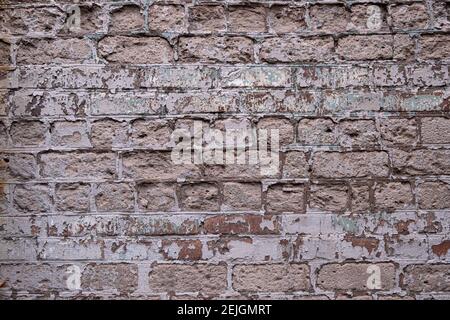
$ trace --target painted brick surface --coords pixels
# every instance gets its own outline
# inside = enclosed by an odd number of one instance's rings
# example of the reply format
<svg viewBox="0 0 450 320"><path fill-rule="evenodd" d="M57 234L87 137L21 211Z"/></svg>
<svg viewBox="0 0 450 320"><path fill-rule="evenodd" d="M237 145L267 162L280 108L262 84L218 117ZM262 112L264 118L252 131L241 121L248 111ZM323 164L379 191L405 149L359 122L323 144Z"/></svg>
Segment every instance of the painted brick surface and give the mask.
<svg viewBox="0 0 450 320"><path fill-rule="evenodd" d="M432 299L450 295L450 14L448 2L436 0L418 1L223 0L147 1L4 1L0 1L0 295L2 299L56 298L247 299L270 298L297 299ZM175 163L172 157L177 139L197 132L196 125L202 123L204 139L218 130L253 129L259 142L263 132L279 131L278 163L215 163L205 154L189 163ZM264 171L265 165L274 165L275 171ZM239 154L250 157L246 148Z"/></svg>

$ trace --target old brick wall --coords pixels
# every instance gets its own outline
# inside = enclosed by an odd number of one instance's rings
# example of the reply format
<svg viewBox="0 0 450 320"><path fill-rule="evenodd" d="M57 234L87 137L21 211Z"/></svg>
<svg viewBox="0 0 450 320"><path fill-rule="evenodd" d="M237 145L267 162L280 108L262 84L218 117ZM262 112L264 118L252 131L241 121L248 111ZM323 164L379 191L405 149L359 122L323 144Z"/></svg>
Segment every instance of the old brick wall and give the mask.
<svg viewBox="0 0 450 320"><path fill-rule="evenodd" d="M237 1L180 0L176 1L78 1L50 0L0 0L0 295L4 298L265 298L322 299L351 298L386 299L403 297L421 299L450 297L450 119L449 114L450 2L442 1ZM171 134L176 128L191 128L194 119L211 128L251 127L280 129L280 172L267 176L250 165L176 165L170 160ZM379 285L367 287L373 271L379 275ZM80 16L79 28L74 28L74 17Z"/></svg>

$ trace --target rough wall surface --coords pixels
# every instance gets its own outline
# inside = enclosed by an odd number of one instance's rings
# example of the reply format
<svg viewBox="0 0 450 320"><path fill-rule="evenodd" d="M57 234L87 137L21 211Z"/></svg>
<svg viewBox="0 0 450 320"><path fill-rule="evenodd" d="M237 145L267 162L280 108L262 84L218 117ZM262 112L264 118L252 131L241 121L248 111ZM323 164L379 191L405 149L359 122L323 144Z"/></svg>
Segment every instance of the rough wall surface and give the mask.
<svg viewBox="0 0 450 320"><path fill-rule="evenodd" d="M450 93L449 88L450 34L450 1L202 1L112 1L2 0L0 12L0 294L3 299L46 298L147 298L162 299L198 298L377 299L408 298L450 298ZM177 128L192 129L194 119L207 127L220 129L246 127L280 130L279 171L268 175L251 165L176 164L171 160L172 134Z"/></svg>

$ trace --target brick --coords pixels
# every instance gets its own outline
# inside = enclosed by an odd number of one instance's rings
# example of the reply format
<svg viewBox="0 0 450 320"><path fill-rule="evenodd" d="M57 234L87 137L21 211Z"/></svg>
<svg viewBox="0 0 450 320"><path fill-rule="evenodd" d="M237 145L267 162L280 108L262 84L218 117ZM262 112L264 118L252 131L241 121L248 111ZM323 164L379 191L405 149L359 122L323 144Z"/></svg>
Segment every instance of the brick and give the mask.
<svg viewBox="0 0 450 320"><path fill-rule="evenodd" d="M152 184L142 184L138 186L138 202L139 208L143 210L154 211L177 211L177 201L176 194L175 185L170 183L154 183Z"/></svg>
<svg viewBox="0 0 450 320"><path fill-rule="evenodd" d="M233 288L238 291L263 292L281 292L306 291L310 288L309 267L305 264L276 264L254 265L238 265L233 268Z"/></svg>
<svg viewBox="0 0 450 320"><path fill-rule="evenodd" d="M373 75L374 79L373 80L374 84L378 86L400 86L406 84L405 67L401 65L389 65L384 64L380 65L374 65Z"/></svg>
<svg viewBox="0 0 450 320"><path fill-rule="evenodd" d="M313 30L318 32L322 32L337 33L346 31L348 22L350 18L350 12L346 9L344 5L315 5L310 8L310 13L309 13Z"/></svg>
<svg viewBox="0 0 450 320"><path fill-rule="evenodd" d="M269 187L267 191L266 200L266 209L268 212L275 213L287 212L300 213L304 212L305 201L304 196L305 192L305 188L303 184L274 184Z"/></svg>
<svg viewBox="0 0 450 320"><path fill-rule="evenodd" d="M447 150L430 150L420 149L409 152L397 149L391 151L391 155L394 171L395 173L411 175L444 175L449 173L450 169L450 152Z"/></svg>
<svg viewBox="0 0 450 320"><path fill-rule="evenodd" d="M207 233L212 234L232 235L249 234L263 235L278 234L280 233L280 220L277 216L265 215L252 215L247 214L243 215L220 215L208 217L204 220L204 229Z"/></svg>
<svg viewBox="0 0 450 320"><path fill-rule="evenodd" d="M4 9L0 11L0 32L12 35L21 35L29 33L44 33L51 34L55 32L60 28L64 21L63 12L57 8L47 7L43 7L41 8L24 8Z"/></svg>
<svg viewBox="0 0 450 320"><path fill-rule="evenodd" d="M91 125L91 142L93 147L98 148L106 148L104 149L126 146L128 139L128 132L127 123L118 121L111 119L102 120L96 121Z"/></svg>
<svg viewBox="0 0 450 320"><path fill-rule="evenodd" d="M35 146L41 146L45 144L46 134L47 130L46 126L43 122L37 121L21 121L12 123L10 130L10 134L12 143L17 147L26 146L30 147Z"/></svg>
<svg viewBox="0 0 450 320"><path fill-rule="evenodd" d="M337 92L335 90L324 91L324 99L322 108L324 113L332 113L330 114L347 112L366 111L375 111L395 109L397 105L396 97L383 92L353 92L349 93L345 92Z"/></svg>
<svg viewBox="0 0 450 320"><path fill-rule="evenodd" d="M79 93L53 92L33 90L26 90L24 91L16 91L11 97L10 113L14 116L31 116L35 117L44 116L81 116L86 114L86 107L89 101L89 97L84 93Z"/></svg>
<svg viewBox="0 0 450 320"><path fill-rule="evenodd" d="M383 144L390 145L403 145L407 146L416 144L417 138L417 130L416 121L413 119L391 118L380 118L380 131Z"/></svg>
<svg viewBox="0 0 450 320"><path fill-rule="evenodd" d="M4 41L0 40L0 57L1 65L5 64L6 65L11 63L11 48L9 43Z"/></svg>
<svg viewBox="0 0 450 320"><path fill-rule="evenodd" d="M267 137L272 137L270 136L276 132L273 130L278 130L279 140L279 145L282 146L290 144L294 142L294 128L292 124L289 119L281 118L270 117L266 117L259 120L257 124L257 129L261 135L261 130L265 130L267 134Z"/></svg>
<svg viewBox="0 0 450 320"><path fill-rule="evenodd" d="M221 71L222 82L221 86L224 87L287 87L291 85L291 71L289 68L275 67L251 67L249 68L222 68Z"/></svg>
<svg viewBox="0 0 450 320"><path fill-rule="evenodd" d="M98 153L86 152L48 152L40 154L41 168L41 174L43 177L54 178L101 178L113 178L116 174L116 158L114 154L102 152Z"/></svg>
<svg viewBox="0 0 450 320"><path fill-rule="evenodd" d="M86 290L116 290L120 292L132 292L136 290L138 285L138 270L137 266L129 263L107 264L90 263L84 268L81 279L81 287Z"/></svg>
<svg viewBox="0 0 450 320"><path fill-rule="evenodd" d="M1 91L0 89L0 115L2 116L6 116L8 113L8 109L7 105L8 93L5 91Z"/></svg>
<svg viewBox="0 0 450 320"><path fill-rule="evenodd" d="M335 212L344 212L348 207L348 187L345 185L320 185L314 184L310 186L309 203L309 208L312 209L328 211Z"/></svg>
<svg viewBox="0 0 450 320"><path fill-rule="evenodd" d="M204 113L222 113L237 112L239 109L239 98L235 93L229 92L212 91L210 92L176 93L175 91L164 96L164 106L169 114L181 114Z"/></svg>
<svg viewBox="0 0 450 320"><path fill-rule="evenodd" d="M20 239L0 239L0 261L14 260L18 260L31 261L36 260L37 254L37 247L35 239L18 238Z"/></svg>
<svg viewBox="0 0 450 320"><path fill-rule="evenodd" d="M85 212L89 211L90 205L89 199L90 189L90 185L81 183L72 184L70 183L63 183L61 184L57 184L55 188L55 206L58 211L66 211Z"/></svg>
<svg viewBox="0 0 450 320"><path fill-rule="evenodd" d="M370 211L371 207L370 200L370 187L367 185L352 185L351 188L351 206L352 212L362 212L362 213Z"/></svg>
<svg viewBox="0 0 450 320"><path fill-rule="evenodd" d="M313 155L312 175L319 178L330 178L359 177L386 177L389 173L388 155L384 152L348 152L344 153L332 152L318 152Z"/></svg>
<svg viewBox="0 0 450 320"><path fill-rule="evenodd" d="M421 49L420 52L420 57L424 59L447 59L450 57L449 42L450 35L423 35L419 40L419 44Z"/></svg>
<svg viewBox="0 0 450 320"><path fill-rule="evenodd" d="M347 26L347 30L354 30L360 32L389 31L389 28L386 17L385 7L380 5L372 4L368 5L363 3L361 4L352 4L350 8L351 13L350 20L349 24Z"/></svg>
<svg viewBox="0 0 450 320"><path fill-rule="evenodd" d="M130 211L134 210L134 191L132 187L128 184L124 183L103 183L98 185L95 191L95 200L96 206L98 211Z"/></svg>
<svg viewBox="0 0 450 320"><path fill-rule="evenodd" d="M140 115L153 114L157 114L159 109L159 104L155 94L151 92L147 93L136 93L130 94L121 92L113 94L107 93L98 93L93 95L90 108L93 115L121 115L136 114Z"/></svg>
<svg viewBox="0 0 450 320"><path fill-rule="evenodd" d="M233 32L245 32L249 33L254 32L264 32L266 29L266 18L265 11L264 7L260 6L229 6L228 9L229 30Z"/></svg>
<svg viewBox="0 0 450 320"><path fill-rule="evenodd" d="M450 291L449 283L445 280L449 277L449 269L447 264L429 264L425 265L409 265L404 269L403 278L402 288L406 289L413 292L446 292Z"/></svg>
<svg viewBox="0 0 450 320"><path fill-rule="evenodd" d="M66 282L68 274L66 272L67 268L71 265L67 264L55 264L41 263L37 264L29 263L25 263L21 264L17 263L0 264L0 278L5 279L4 287L13 290L25 290L29 292L45 292L57 290L66 290Z"/></svg>
<svg viewBox="0 0 450 320"><path fill-rule="evenodd" d="M305 19L305 13L306 11L304 7L299 7L280 5L272 5L269 10L269 21L270 27L274 32L279 33L284 33L297 32L304 31L307 27Z"/></svg>
<svg viewBox="0 0 450 320"><path fill-rule="evenodd" d="M378 133L375 124L373 120L348 120L344 121L341 121L338 126L338 138L340 146L349 147L355 149L359 148L364 149L370 149L378 144Z"/></svg>
<svg viewBox="0 0 450 320"><path fill-rule="evenodd" d="M220 265L197 264L191 265L164 264L157 264L153 266L148 279L151 292L198 292L205 295L217 295L226 291L227 285L227 271L226 266Z"/></svg>
<svg viewBox="0 0 450 320"><path fill-rule="evenodd" d="M420 209L446 209L450 207L450 186L443 182L430 182L432 181L422 183L418 186L416 191L418 199L418 204Z"/></svg>
<svg viewBox="0 0 450 320"><path fill-rule="evenodd" d="M179 58L180 62L193 63L197 62L212 63L248 63L253 61L253 41L248 38L240 36L214 36L200 37L196 36L190 37L183 36L179 38Z"/></svg>
<svg viewBox="0 0 450 320"><path fill-rule="evenodd" d="M415 52L415 41L410 35L406 34L398 34L394 35L394 52L393 54L395 59L404 60L411 60L414 58Z"/></svg>
<svg viewBox="0 0 450 320"><path fill-rule="evenodd" d="M32 237L37 237L43 235L46 231L46 223L44 219L40 219L35 217L0 217L0 235L2 238L13 237L21 238Z"/></svg>
<svg viewBox="0 0 450 320"><path fill-rule="evenodd" d="M272 37L274 38L269 38L263 41L261 45L261 60L268 63L285 63L308 62L322 62L330 60L332 56L332 51L334 47L333 39L329 37L316 38L283 37L279 38Z"/></svg>
<svg viewBox="0 0 450 320"><path fill-rule="evenodd" d="M125 5L111 12L111 20L110 24L109 31L112 32L138 31L143 29L144 25L144 17L139 6L135 5Z"/></svg>
<svg viewBox="0 0 450 320"><path fill-rule="evenodd" d="M368 60L391 59L393 58L393 46L394 44L392 35L371 35L367 36L363 35L353 35L344 37L338 40L338 44L336 50L337 54L344 60Z"/></svg>
<svg viewBox="0 0 450 320"><path fill-rule="evenodd" d="M178 5L152 5L149 10L149 28L156 31L163 32L183 32L187 31L187 20L185 16L185 11L184 6Z"/></svg>
<svg viewBox="0 0 450 320"><path fill-rule="evenodd" d="M22 212L46 212L51 210L52 198L49 187L45 184L41 184L31 185L26 184L24 185L16 185L13 190L13 201L15 209L16 209Z"/></svg>
<svg viewBox="0 0 450 320"><path fill-rule="evenodd" d="M201 5L197 6L189 7L190 31L207 32L218 32L226 30L226 25L225 10L222 6L210 5Z"/></svg>
<svg viewBox="0 0 450 320"><path fill-rule="evenodd" d="M223 202L222 209L231 211L238 210L261 210L261 185L258 183L240 183L228 182L223 184Z"/></svg>
<svg viewBox="0 0 450 320"><path fill-rule="evenodd" d="M320 88L335 88L358 87L372 84L369 79L370 78L368 67L351 65L353 66L306 66L297 68L296 73L296 84L303 88L315 87Z"/></svg>
<svg viewBox="0 0 450 320"><path fill-rule="evenodd" d="M396 283L395 276L396 268L394 264L390 263L379 263L375 264L363 263L348 263L344 264L327 264L321 267L318 273L317 285L324 290L343 290L370 291L367 287L367 281L370 275L370 271L368 274L368 267L375 266L380 268L381 283L381 289L374 289L377 290L390 290L394 288Z"/></svg>
<svg viewBox="0 0 450 320"><path fill-rule="evenodd" d="M201 241L197 239L193 240L180 240L163 240L161 246L161 251L166 260L172 260L195 261L202 260L202 249L203 245Z"/></svg>
<svg viewBox="0 0 450 320"><path fill-rule="evenodd" d="M38 259L41 260L99 260L104 257L104 244L103 240L87 239L74 239L67 238L63 239L39 239L39 252Z"/></svg>
<svg viewBox="0 0 450 320"><path fill-rule="evenodd" d="M301 120L298 125L298 143L305 145L332 145L337 143L335 125L331 119L319 119L321 118L311 119L306 118Z"/></svg>
<svg viewBox="0 0 450 320"><path fill-rule="evenodd" d="M148 37L114 36L108 36L99 41L98 48L99 56L112 63L123 63L127 64L131 62L135 64L171 63L173 59L173 51L167 40L159 37Z"/></svg>
<svg viewBox="0 0 450 320"><path fill-rule="evenodd" d="M92 58L92 52L89 43L83 39L72 38L70 39L62 39L50 40L44 39L22 40L19 45L16 59L18 64L45 64L60 63L58 64L82 63Z"/></svg>
<svg viewBox="0 0 450 320"><path fill-rule="evenodd" d="M131 122L131 142L133 146L144 147L150 149L154 148L156 149L168 147L171 143L171 135L173 131L170 127L170 122L163 120L147 120L139 119Z"/></svg>
<svg viewBox="0 0 450 320"><path fill-rule="evenodd" d="M390 182L386 183L377 183L374 189L375 208L379 210L393 211L396 210L412 208L414 203L413 195L411 186L409 182Z"/></svg>
<svg viewBox="0 0 450 320"><path fill-rule="evenodd" d="M197 184L185 184L181 186L181 205L184 211L219 211L219 190L216 184L210 183L199 183Z"/></svg>
<svg viewBox="0 0 450 320"><path fill-rule="evenodd" d="M428 144L445 144L450 143L450 119L445 118L441 118L435 117L437 118L421 118L421 128L422 142Z"/></svg>
<svg viewBox="0 0 450 320"><path fill-rule="evenodd" d="M0 153L0 180L29 180L35 178L38 170L37 165L36 158L31 154L22 154L14 153L16 154Z"/></svg>
<svg viewBox="0 0 450 320"><path fill-rule="evenodd" d="M407 69L407 73L408 81L413 84L417 86L423 87L432 86L443 86L447 83L448 79L448 73L449 69L445 66L432 64L428 64L420 65L421 64L411 66Z"/></svg>
<svg viewBox="0 0 450 320"><path fill-rule="evenodd" d="M142 78L141 87L152 88L167 88L202 89L211 88L213 85L213 81L216 76L217 71L212 68L197 66L181 66L177 67L169 66L160 66L156 67L153 67L142 70Z"/></svg>
<svg viewBox="0 0 450 320"><path fill-rule="evenodd" d="M410 4L394 5L389 7L389 12L392 22L394 28L403 30L420 29L424 29L427 27L429 18L427 12L425 4L419 3L414 3Z"/></svg>
<svg viewBox="0 0 450 320"><path fill-rule="evenodd" d="M90 143L87 130L87 124L83 121L59 121L53 123L51 129L51 142L53 146L64 147L90 147Z"/></svg>
<svg viewBox="0 0 450 320"><path fill-rule="evenodd" d="M75 11L69 8L67 12L67 18L65 24L60 33L63 35L69 34L72 35L79 35L79 36L98 33L103 32L103 25L106 19L106 17L101 6L96 4L90 3L86 3L88 4L78 6L80 11L80 22L79 26L72 26L69 20L69 16L74 15Z"/></svg>
<svg viewBox="0 0 450 320"><path fill-rule="evenodd" d="M8 136L7 129L4 123L2 122L0 122L0 147L6 147L9 142L8 141Z"/></svg>
<svg viewBox="0 0 450 320"><path fill-rule="evenodd" d="M152 179L159 180L183 178L192 178L200 176L200 169L194 164L189 164L177 165L172 162L170 152L131 152L123 154L123 173L125 177L140 179Z"/></svg>
<svg viewBox="0 0 450 320"><path fill-rule="evenodd" d="M283 168L283 178L303 178L308 176L309 168L308 160L307 159L307 155L303 152L291 151L285 153Z"/></svg>

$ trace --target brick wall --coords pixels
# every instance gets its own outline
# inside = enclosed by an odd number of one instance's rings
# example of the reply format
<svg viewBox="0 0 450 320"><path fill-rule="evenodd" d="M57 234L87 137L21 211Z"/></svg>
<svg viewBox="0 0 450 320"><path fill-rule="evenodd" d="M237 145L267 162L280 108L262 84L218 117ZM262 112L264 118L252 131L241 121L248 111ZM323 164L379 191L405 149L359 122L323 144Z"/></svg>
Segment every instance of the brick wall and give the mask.
<svg viewBox="0 0 450 320"><path fill-rule="evenodd" d="M77 5L64 0L1 0L0 17L0 295L4 298L252 298L327 299L358 298L373 299L450 297L450 120L449 113L450 1L205 1L201 0L157 1L78 1ZM195 120L210 128L252 127L279 130L281 147L278 173L267 175L249 165L175 164L171 161L172 133L178 128L191 128ZM378 279L375 286L368 285L371 277Z"/></svg>

